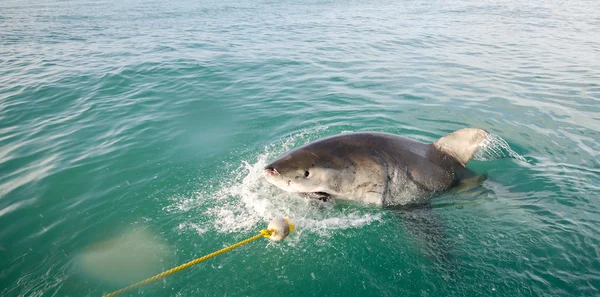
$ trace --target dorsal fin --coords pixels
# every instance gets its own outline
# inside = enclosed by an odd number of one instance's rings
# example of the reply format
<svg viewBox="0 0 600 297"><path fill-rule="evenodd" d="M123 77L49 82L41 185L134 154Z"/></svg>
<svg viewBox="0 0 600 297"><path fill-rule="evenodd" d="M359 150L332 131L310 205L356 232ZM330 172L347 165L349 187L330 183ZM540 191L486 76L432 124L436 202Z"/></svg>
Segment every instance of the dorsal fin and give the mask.
<svg viewBox="0 0 600 297"><path fill-rule="evenodd" d="M451 133L439 139L433 143L436 149L446 154L451 156L465 166L468 161L470 161L481 143L489 137L489 133L483 129L475 128L464 128Z"/></svg>

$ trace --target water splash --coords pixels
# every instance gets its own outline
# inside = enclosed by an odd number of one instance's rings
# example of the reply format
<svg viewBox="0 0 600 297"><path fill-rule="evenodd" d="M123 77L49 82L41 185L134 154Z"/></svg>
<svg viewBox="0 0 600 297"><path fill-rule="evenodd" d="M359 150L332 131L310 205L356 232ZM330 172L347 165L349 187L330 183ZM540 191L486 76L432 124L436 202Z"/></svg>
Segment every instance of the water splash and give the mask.
<svg viewBox="0 0 600 297"><path fill-rule="evenodd" d="M222 176L214 190L199 189L192 197L178 197L173 199L174 203L165 209L171 212L199 212L203 214L201 221L185 222L182 226L189 226L193 225L195 229L205 230L214 230L220 233L231 233L246 232L265 227L269 221L277 217L289 217L297 227L297 233L309 232L318 234L322 236L328 236L337 230L359 227L381 219L381 214L373 210L362 208L347 207L305 199L293 194L284 192L267 182L263 176L263 169L269 161L292 148L303 144L315 138L325 127L318 127L315 129L304 131L285 138L278 142L265 146L257 156L255 161L244 161L236 168Z"/></svg>
<svg viewBox="0 0 600 297"><path fill-rule="evenodd" d="M483 161L489 161L504 158L514 158L518 160L524 162L528 161L523 157L513 150L505 140L499 136L494 134L490 134L487 139L480 144L478 149L473 158L474 160Z"/></svg>

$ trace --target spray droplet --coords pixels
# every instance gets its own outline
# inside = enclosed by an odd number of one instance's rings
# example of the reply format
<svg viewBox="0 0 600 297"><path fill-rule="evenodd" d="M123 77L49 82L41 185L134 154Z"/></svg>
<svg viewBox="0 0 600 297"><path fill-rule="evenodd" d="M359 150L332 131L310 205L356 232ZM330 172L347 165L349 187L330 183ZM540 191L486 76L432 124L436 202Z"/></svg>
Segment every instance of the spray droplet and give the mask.
<svg viewBox="0 0 600 297"><path fill-rule="evenodd" d="M520 161L527 162L526 159L513 150L511 148L507 142L499 136L492 134L490 134L488 138L480 144L478 149L473 158L474 160L483 161L489 161L508 157L516 159Z"/></svg>

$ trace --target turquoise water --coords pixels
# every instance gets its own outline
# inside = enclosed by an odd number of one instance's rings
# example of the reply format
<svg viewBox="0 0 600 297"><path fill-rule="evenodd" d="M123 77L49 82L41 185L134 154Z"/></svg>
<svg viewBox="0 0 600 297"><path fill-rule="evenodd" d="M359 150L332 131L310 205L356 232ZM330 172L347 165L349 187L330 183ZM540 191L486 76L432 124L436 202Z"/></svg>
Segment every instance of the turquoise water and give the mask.
<svg viewBox="0 0 600 297"><path fill-rule="evenodd" d="M297 231L283 243L259 241L132 292L133 296L599 296L600 292L600 38L600 2L596 1L361 1L138 1L1 1L0 6L0 296L99 296L135 281L256 234L274 217L288 216L297 224ZM285 151L321 137L348 131L386 131L429 142L464 126L482 127L505 140L520 158L501 158L470 162L469 167L488 178L469 187L451 191L436 198L425 223L407 224L405 217L419 214L337 202L331 205L315 205L270 186L261 176L261 167Z"/></svg>

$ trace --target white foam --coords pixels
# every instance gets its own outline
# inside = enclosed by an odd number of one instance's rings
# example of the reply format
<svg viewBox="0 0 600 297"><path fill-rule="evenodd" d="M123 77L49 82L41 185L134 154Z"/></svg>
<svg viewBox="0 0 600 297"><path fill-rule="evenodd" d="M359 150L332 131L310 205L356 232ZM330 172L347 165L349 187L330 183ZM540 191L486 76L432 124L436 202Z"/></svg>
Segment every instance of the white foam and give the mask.
<svg viewBox="0 0 600 297"><path fill-rule="evenodd" d="M179 230L183 230L188 229L195 230L198 235L201 235L207 232L208 231L204 228L203 228L197 224L193 223L185 222L180 224L179 224L178 228Z"/></svg>

